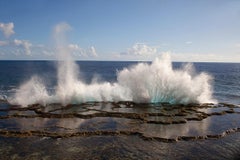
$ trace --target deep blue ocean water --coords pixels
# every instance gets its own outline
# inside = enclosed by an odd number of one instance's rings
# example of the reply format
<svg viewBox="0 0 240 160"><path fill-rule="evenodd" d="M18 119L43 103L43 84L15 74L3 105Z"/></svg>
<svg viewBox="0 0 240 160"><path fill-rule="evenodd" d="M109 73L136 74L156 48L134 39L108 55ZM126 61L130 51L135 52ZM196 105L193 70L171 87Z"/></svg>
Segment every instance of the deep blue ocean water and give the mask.
<svg viewBox="0 0 240 160"><path fill-rule="evenodd" d="M49 90L56 85L57 77L57 62L51 61L0 61L0 95L3 97L8 97L15 93L17 88L24 82L29 80L33 75L37 75L43 78ZM193 63L196 73L205 72L209 74L213 77L213 97L219 101L217 102L223 102L235 104L240 104L240 63ZM78 61L77 63L80 69L79 77L86 83L91 83L93 77L98 77L98 80L102 81L115 82L117 77L116 74L118 70L122 70L123 68L131 66L139 62L127 62L99 61ZM182 66L184 63L177 62L173 62L173 67L176 69Z"/></svg>

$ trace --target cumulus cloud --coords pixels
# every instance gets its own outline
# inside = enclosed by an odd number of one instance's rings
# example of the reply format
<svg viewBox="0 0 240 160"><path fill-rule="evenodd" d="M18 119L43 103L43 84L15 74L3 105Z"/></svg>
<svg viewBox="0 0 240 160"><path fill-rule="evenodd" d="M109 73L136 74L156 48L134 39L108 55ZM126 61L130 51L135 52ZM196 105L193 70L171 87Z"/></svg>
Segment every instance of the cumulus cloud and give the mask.
<svg viewBox="0 0 240 160"><path fill-rule="evenodd" d="M22 54L29 56L30 56L32 51L31 50L31 49L33 45L29 41L25 40L14 39L13 41L0 41L1 52L5 52L14 54L15 55L24 55Z"/></svg>
<svg viewBox="0 0 240 160"><path fill-rule="evenodd" d="M29 41L25 40L22 40L14 39L13 44L17 46L23 47L24 51L25 49L25 54L27 55L31 55L31 49L32 45Z"/></svg>
<svg viewBox="0 0 240 160"><path fill-rule="evenodd" d="M54 58L54 55L56 55L56 50L57 49L52 46L46 46L41 44L33 45L30 41L26 40L23 40L15 38L16 39L6 40L0 40L0 54L8 55L9 57L12 55L20 56L24 56L25 58L28 56L33 56L39 58ZM85 57L89 58L94 57L98 57L98 55L94 46L90 46L89 48L81 48L79 45L75 44L69 44L66 42L65 33L73 28L67 23L63 22L56 25L53 29L53 35L55 39L56 45L57 48L61 49L61 46L67 52L69 52L75 56L78 57ZM14 34L14 24L12 23L1 23L0 21L0 32L2 32L5 37L8 38L13 34Z"/></svg>
<svg viewBox="0 0 240 160"><path fill-rule="evenodd" d="M157 53L157 47L149 46L143 43L135 43L131 48L127 49L127 52L120 53L123 55L128 55L141 56L145 56L152 55Z"/></svg>
<svg viewBox="0 0 240 160"><path fill-rule="evenodd" d="M84 49L79 46L80 45L74 44L69 44L68 47L70 52L76 56L91 57L96 57L98 56L96 50L94 46L89 47L88 49Z"/></svg>
<svg viewBox="0 0 240 160"><path fill-rule="evenodd" d="M68 47L70 52L77 56L85 56L85 53L83 49L76 44L69 44Z"/></svg>
<svg viewBox="0 0 240 160"><path fill-rule="evenodd" d="M0 23L0 29L3 33L6 38L8 38L13 34L15 33L13 29L14 29L14 25L11 21L11 23Z"/></svg>

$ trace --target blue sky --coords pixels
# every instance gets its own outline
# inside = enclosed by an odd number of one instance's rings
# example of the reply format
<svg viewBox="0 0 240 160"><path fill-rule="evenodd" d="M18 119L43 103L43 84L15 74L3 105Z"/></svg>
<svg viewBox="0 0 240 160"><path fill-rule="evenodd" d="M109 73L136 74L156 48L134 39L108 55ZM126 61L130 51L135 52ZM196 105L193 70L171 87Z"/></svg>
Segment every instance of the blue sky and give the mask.
<svg viewBox="0 0 240 160"><path fill-rule="evenodd" d="M72 29L67 35L67 44L69 52L76 60L151 60L159 56L164 53L170 53L174 61L195 61L240 62L240 0L59 0L55 1L43 0L0 0L0 59L9 59L13 60L26 59L54 59L56 56L53 34L54 26L61 24L68 24Z"/></svg>

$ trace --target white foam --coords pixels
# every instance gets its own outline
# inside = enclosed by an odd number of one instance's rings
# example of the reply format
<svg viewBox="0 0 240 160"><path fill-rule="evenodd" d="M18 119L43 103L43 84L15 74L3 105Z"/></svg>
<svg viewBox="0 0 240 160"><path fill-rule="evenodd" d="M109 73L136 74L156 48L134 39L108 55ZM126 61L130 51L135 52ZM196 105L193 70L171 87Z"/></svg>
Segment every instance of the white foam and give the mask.
<svg viewBox="0 0 240 160"><path fill-rule="evenodd" d="M30 80L22 84L16 92L14 97L10 98L10 103L17 104L19 104L23 106L26 106L30 104L39 103L43 105L48 104L46 103L50 102L50 98L45 87L45 86L40 78L36 76L33 76Z"/></svg>
<svg viewBox="0 0 240 160"><path fill-rule="evenodd" d="M59 103L66 104L99 101L129 101L149 103L165 102L174 103L181 103L185 104L190 103L198 103L215 102L212 98L211 76L205 73L195 74L192 70L192 66L183 67L183 69L173 70L169 55L165 55L159 59L155 59L151 64L144 63L140 63L131 67L123 69L117 73L117 82L113 83L107 82L98 83L94 81L90 84L86 84L78 78L78 66L72 61L63 61L59 62L58 75L58 83L54 94L49 94L42 80L36 76L32 77L29 81L20 86L11 102L16 104L20 104L25 106L29 104L38 103L45 105L47 103Z"/></svg>
<svg viewBox="0 0 240 160"><path fill-rule="evenodd" d="M171 63L170 56L167 54L163 55L161 59L156 59L150 64L145 64L141 63L137 65L130 68L127 68L118 73L118 83L129 91L133 101L138 102L149 102L154 103L159 102L182 103L196 103L213 102L212 97L211 81L212 77L205 73L201 73L196 75L191 71L193 70L191 65L188 65L178 70L174 70Z"/></svg>
<svg viewBox="0 0 240 160"><path fill-rule="evenodd" d="M117 81L114 83L106 82L98 83L94 81L90 84L84 83L79 76L79 69L77 65L73 60L69 52L62 41L57 44L58 59L59 57L58 68L58 80L55 92L51 94L47 92L47 90L42 80L36 76L32 77L29 81L20 86L15 95L10 101L11 103L18 104L25 106L30 104L39 103L43 105L50 103L62 103L63 105L74 103L109 101L128 101L150 103L164 102L175 103L181 103L185 104L190 103L198 103L215 102L212 98L212 89L211 85L212 77L206 73L196 74L191 64L186 65L180 69L173 69L170 55L166 54L161 57L154 60L151 64L141 63L122 70L117 73ZM59 42L58 33L62 39L64 30L69 27L65 24L59 24L64 26L62 27L57 25L55 35Z"/></svg>

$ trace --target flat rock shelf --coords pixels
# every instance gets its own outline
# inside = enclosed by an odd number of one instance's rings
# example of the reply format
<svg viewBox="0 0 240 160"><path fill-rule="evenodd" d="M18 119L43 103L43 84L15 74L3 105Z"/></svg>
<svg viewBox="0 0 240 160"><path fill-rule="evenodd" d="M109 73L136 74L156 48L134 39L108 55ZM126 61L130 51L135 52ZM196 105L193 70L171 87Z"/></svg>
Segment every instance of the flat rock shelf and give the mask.
<svg viewBox="0 0 240 160"><path fill-rule="evenodd" d="M49 104L45 106L38 104L31 105L24 107L9 104L5 101L0 101L0 153L3 158L8 159L37 159L41 158L50 159L75 159L79 155L78 159L157 159L161 158L172 159L186 159L204 158L213 159L240 158L240 107L236 105L222 103L216 104L206 104L172 105L167 103L149 104L139 104L131 102L100 102L77 104L73 104L64 106L60 104ZM61 156L64 150L65 156Z"/></svg>

